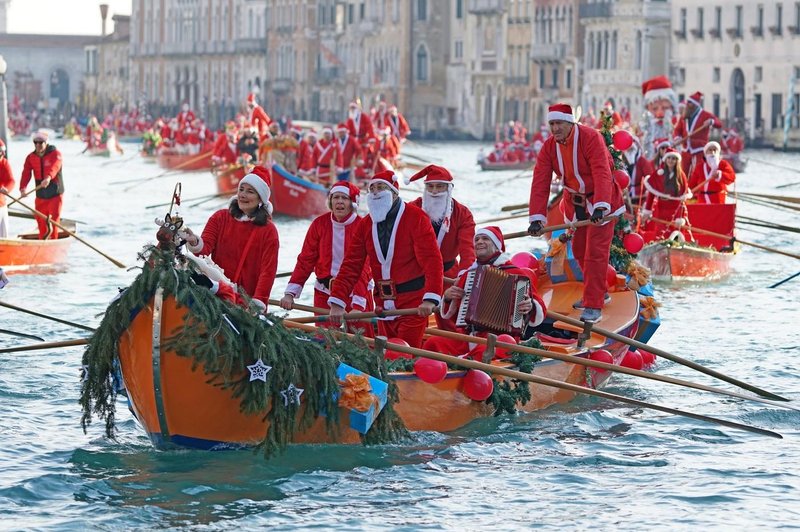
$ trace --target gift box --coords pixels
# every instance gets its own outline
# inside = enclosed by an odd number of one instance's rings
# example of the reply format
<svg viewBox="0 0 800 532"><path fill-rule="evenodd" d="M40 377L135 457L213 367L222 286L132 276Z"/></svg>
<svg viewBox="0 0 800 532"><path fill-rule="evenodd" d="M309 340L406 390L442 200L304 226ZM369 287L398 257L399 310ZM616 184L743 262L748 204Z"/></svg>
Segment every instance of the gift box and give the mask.
<svg viewBox="0 0 800 532"><path fill-rule="evenodd" d="M349 424L351 428L361 433L366 434L386 403L388 395L388 385L389 384L341 362L337 368L336 374L342 388L337 399L341 403L342 398L348 398L353 403L352 399L360 399L362 404L371 403L368 410L361 411L354 407L349 407ZM363 387L365 376L368 380L368 388ZM359 388L358 391L346 390L348 386L352 388ZM359 377L362 379L355 379L351 377ZM349 374L351 378L347 379Z"/></svg>
<svg viewBox="0 0 800 532"><path fill-rule="evenodd" d="M654 295L654 288L651 282L649 282L645 285L640 287L637 293L644 296L653 297Z"/></svg>
<svg viewBox="0 0 800 532"><path fill-rule="evenodd" d="M657 312L653 313L643 313L640 308L638 329L634 339L641 342L646 343L650 340L662 322ZM644 297L640 296L640 304Z"/></svg>
<svg viewBox="0 0 800 532"><path fill-rule="evenodd" d="M548 275L553 283L557 283L569 281L583 281L583 276L582 271L578 262L574 257L570 240L563 245L565 249L553 256L547 256L545 260ZM557 239L559 230L553 233L552 238Z"/></svg>

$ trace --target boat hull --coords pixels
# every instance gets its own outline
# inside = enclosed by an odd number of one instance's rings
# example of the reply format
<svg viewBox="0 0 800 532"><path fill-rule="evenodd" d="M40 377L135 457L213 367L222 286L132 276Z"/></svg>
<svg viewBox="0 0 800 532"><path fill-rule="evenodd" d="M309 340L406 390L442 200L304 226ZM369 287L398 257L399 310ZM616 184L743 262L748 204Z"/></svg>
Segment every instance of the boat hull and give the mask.
<svg viewBox="0 0 800 532"><path fill-rule="evenodd" d="M212 385L200 366L194 369L191 357L182 357L162 346L162 339L181 325L186 311L170 297L162 298L158 290L149 305L138 312L119 342L120 366L131 409L157 448L184 447L207 449L225 449L255 446L264 438L268 426L262 414L245 414L240 411L239 399L221 387ZM394 373L390 375L398 387L400 401L394 407L411 431L453 431L478 418L492 415L493 411L488 404L470 400L463 391L464 371L449 371L443 382L428 385L411 373ZM328 431L324 419L320 418L309 429L295 434L294 443L358 443L360 434L346 425L347 415L341 415L339 428L332 434ZM536 364L534 375L579 385L586 385L587 370L582 366L548 359ZM532 399L524 405L517 405L521 411L533 411L574 399L575 392L531 383ZM618 304L628 315L615 330L627 336L635 334L638 300L633 292L616 295ZM628 346L593 337L586 343L591 349L604 348L611 352L616 364L620 362ZM565 295L549 297L559 309L580 290L580 283ZM609 377L609 373L592 371L592 386L601 387ZM587 357L589 350L557 346L558 351Z"/></svg>
<svg viewBox="0 0 800 532"><path fill-rule="evenodd" d="M39 240L37 234L23 234L16 238L0 239L0 264L7 273L22 272L27 270L54 267L65 263L68 250L73 240L70 236L61 232L57 240ZM67 225L62 221L63 225L74 232L74 225Z"/></svg>
<svg viewBox="0 0 800 532"><path fill-rule="evenodd" d="M211 167L211 163L212 151L207 151L201 154L193 154L195 155L173 153L163 150L156 155L158 164L163 168L185 171L193 171L206 170Z"/></svg>
<svg viewBox="0 0 800 532"><path fill-rule="evenodd" d="M318 216L328 211L327 201L328 189L321 185L309 182L294 175L278 164L272 166L272 194L271 199L274 209L274 213L301 218L309 218Z"/></svg>
<svg viewBox="0 0 800 532"><path fill-rule="evenodd" d="M238 188L239 181L245 176L245 170L241 166L237 165L227 168L213 168L212 171L215 177L218 194L235 194Z"/></svg>
<svg viewBox="0 0 800 532"><path fill-rule="evenodd" d="M729 274L731 269L731 261L737 252L721 252L714 249L676 243L669 244L665 240L648 243L638 254L638 259L642 264L650 269L653 280L668 281L694 281L719 279Z"/></svg>

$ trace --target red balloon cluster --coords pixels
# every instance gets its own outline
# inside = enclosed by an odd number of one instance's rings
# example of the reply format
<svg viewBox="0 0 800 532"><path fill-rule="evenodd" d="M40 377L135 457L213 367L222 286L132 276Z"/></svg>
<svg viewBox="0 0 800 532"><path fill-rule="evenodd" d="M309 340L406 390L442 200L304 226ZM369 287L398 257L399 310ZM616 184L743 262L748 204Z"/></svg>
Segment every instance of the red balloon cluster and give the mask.
<svg viewBox="0 0 800 532"><path fill-rule="evenodd" d="M515 266L522 268L527 268L535 270L538 265L538 261L535 256L531 253L526 251L520 251L512 256L511 261Z"/></svg>
<svg viewBox="0 0 800 532"><path fill-rule="evenodd" d="M633 232L626 234L623 238L623 246L628 253L635 254L639 252L644 246L644 239L640 234Z"/></svg>
<svg viewBox="0 0 800 532"><path fill-rule="evenodd" d="M463 385L464 393L471 399L475 401L483 401L490 397L493 391L494 384L490 376L486 373L480 370L469 370L463 380Z"/></svg>
<svg viewBox="0 0 800 532"><path fill-rule="evenodd" d="M607 363L612 365L614 362L613 357L609 351L605 350L597 350L589 353L589 359L594 361ZM608 370L597 368L592 368L592 371L599 373L607 373Z"/></svg>
<svg viewBox="0 0 800 532"><path fill-rule="evenodd" d="M643 365L645 368L653 365L656 361L656 356L652 353L642 349L638 350L643 360Z"/></svg>
<svg viewBox="0 0 800 532"><path fill-rule="evenodd" d="M637 370L641 370L643 367L643 357L638 351L634 350L630 350L625 353L621 362L621 365L628 368Z"/></svg>
<svg viewBox="0 0 800 532"><path fill-rule="evenodd" d="M619 130L613 134L612 141L614 148L620 151L624 151L630 148L633 144L634 139L632 135L627 131L623 130Z"/></svg>
<svg viewBox="0 0 800 532"><path fill-rule="evenodd" d="M626 190L630 184L630 177L626 171L621 169L617 169L612 172L612 176L617 184L622 190Z"/></svg>
<svg viewBox="0 0 800 532"><path fill-rule="evenodd" d="M447 365L445 362L421 357L414 364L414 372L424 382L432 384L438 383L445 379L447 372Z"/></svg>
<svg viewBox="0 0 800 532"><path fill-rule="evenodd" d="M610 290L616 287L617 279L617 273L615 267L608 263L606 276L607 288Z"/></svg>
<svg viewBox="0 0 800 532"><path fill-rule="evenodd" d="M395 351L387 349L385 353L385 359L390 360L395 360L398 358L407 358L409 359L413 357L408 354ZM388 344L393 344L402 346L406 347L410 347L408 343L404 340L400 338L389 338L387 341Z"/></svg>
<svg viewBox="0 0 800 532"><path fill-rule="evenodd" d="M499 359L503 359L507 358L511 356L510 350L501 347L497 347L495 351L495 358ZM502 334L497 336L497 341L510 344L517 344L516 340L511 335L507 334Z"/></svg>

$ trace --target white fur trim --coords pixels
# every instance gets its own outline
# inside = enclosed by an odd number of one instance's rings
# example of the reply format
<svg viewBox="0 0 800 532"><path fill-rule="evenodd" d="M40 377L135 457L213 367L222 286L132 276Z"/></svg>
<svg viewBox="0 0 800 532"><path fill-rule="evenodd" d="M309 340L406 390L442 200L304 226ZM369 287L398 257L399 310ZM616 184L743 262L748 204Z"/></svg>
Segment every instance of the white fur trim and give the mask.
<svg viewBox="0 0 800 532"><path fill-rule="evenodd" d="M495 245L497 250L501 252L504 251L504 247L500 241L495 234L488 230L483 228L481 228L474 233L477 235L483 235L489 237Z"/></svg>
<svg viewBox="0 0 800 532"><path fill-rule="evenodd" d="M699 107L703 107L703 104L697 100L690 97L687 97L687 101L694 103L695 105Z"/></svg>
<svg viewBox="0 0 800 532"><path fill-rule="evenodd" d="M213 281L212 279L212 285L209 290L210 290L212 294L216 295L218 292L220 287L220 283L217 281Z"/></svg>
<svg viewBox="0 0 800 532"><path fill-rule="evenodd" d="M663 88L659 89L648 90L645 94L644 99L645 103L650 103L657 100L662 99L668 99L674 103L676 99L676 92L671 88Z"/></svg>
<svg viewBox="0 0 800 532"><path fill-rule="evenodd" d="M198 236L198 241L197 245L193 246L187 243L187 249L191 252L195 254L198 254L203 249L204 245L202 238Z"/></svg>
<svg viewBox="0 0 800 532"><path fill-rule="evenodd" d="M346 308L346 303L342 300L338 298L332 296L330 297L329 297L327 302L329 306L335 304L343 308Z"/></svg>
<svg viewBox="0 0 800 532"><path fill-rule="evenodd" d="M672 200L683 201L691 197L691 191L678 197L676 197L666 194L655 189L649 184L650 176L646 176L643 180L643 183L648 192L659 198Z"/></svg>
<svg viewBox="0 0 800 532"><path fill-rule="evenodd" d="M554 111L550 111L547 115L547 121L549 122L554 120L567 121L565 122L575 123L575 119L573 115L561 112Z"/></svg>
<svg viewBox="0 0 800 532"><path fill-rule="evenodd" d="M368 182L368 186L374 183L380 183L384 184L388 186L395 192L399 194L399 188L395 185L386 180L382 179L372 179Z"/></svg>
<svg viewBox="0 0 800 532"><path fill-rule="evenodd" d="M591 213L593 213L596 209L601 208L606 210L610 210L611 209L611 205L609 203L605 202L599 202L595 204L593 204L593 209L592 207Z"/></svg>
<svg viewBox="0 0 800 532"><path fill-rule="evenodd" d="M442 300L440 295L435 293L426 292L423 296L423 300L431 300L435 301L437 305L441 305Z"/></svg>
<svg viewBox="0 0 800 532"><path fill-rule="evenodd" d="M532 300L533 306L531 316L529 319L529 324L532 326L538 326L544 321L545 315L544 309L542 307L535 299Z"/></svg>
<svg viewBox="0 0 800 532"><path fill-rule="evenodd" d="M328 195L331 196L335 193L341 193L349 197L350 197L350 188L345 185L339 184L337 183L329 190Z"/></svg>
<svg viewBox="0 0 800 532"><path fill-rule="evenodd" d="M363 297L353 295L352 298L352 305L353 307L357 306L361 308L361 309L365 309L367 304L367 299Z"/></svg>
<svg viewBox="0 0 800 532"><path fill-rule="evenodd" d="M289 283L285 290L285 294L293 296L295 299L299 298L303 290L303 286L299 284L295 283Z"/></svg>
<svg viewBox="0 0 800 532"><path fill-rule="evenodd" d="M535 215L530 215L528 221L530 223L535 221L539 221L545 224L547 220L546 216L539 214L533 214Z"/></svg>

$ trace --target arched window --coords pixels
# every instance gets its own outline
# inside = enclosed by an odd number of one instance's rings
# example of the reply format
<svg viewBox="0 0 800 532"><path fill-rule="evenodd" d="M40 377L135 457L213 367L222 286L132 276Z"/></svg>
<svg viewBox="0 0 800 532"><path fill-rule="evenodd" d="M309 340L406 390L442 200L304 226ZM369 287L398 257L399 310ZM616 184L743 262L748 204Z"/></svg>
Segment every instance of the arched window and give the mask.
<svg viewBox="0 0 800 532"><path fill-rule="evenodd" d="M429 78L428 71L429 68L428 63L428 53L426 48L424 45L420 45L417 50L416 57L416 80L419 82L427 82Z"/></svg>

